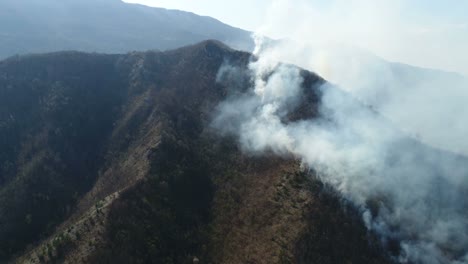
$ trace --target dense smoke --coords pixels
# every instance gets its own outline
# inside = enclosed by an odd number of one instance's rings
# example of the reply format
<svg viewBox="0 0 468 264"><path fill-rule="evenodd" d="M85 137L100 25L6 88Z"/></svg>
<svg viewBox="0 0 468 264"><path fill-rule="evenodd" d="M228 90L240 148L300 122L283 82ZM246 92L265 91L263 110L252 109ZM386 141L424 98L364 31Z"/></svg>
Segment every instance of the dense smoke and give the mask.
<svg viewBox="0 0 468 264"><path fill-rule="evenodd" d="M457 69L466 75L467 55L457 46L465 42L459 38L453 39L452 35L459 36L468 34L454 25L446 25L444 21L433 21L431 27L426 23L418 23L403 17L409 12L408 1L394 0L355 0L351 1L333 0L325 5L313 0L275 0L271 6L267 20L259 30L259 34L285 36L292 41L283 41L267 51L268 56L277 60L294 64L315 72L349 92L367 104L371 105L402 129L430 145L466 155L468 155L468 142L465 138L468 132L465 120L468 115L468 78L456 73L425 69L386 61L374 54L390 59L428 67L445 66L440 60L460 63L458 67L446 66L446 69ZM445 31L435 34L434 30L444 26Z"/></svg>
<svg viewBox="0 0 468 264"><path fill-rule="evenodd" d="M423 91L426 74L421 74L415 69L400 65L400 75L386 74L388 65L376 59L365 60L368 56L350 49L338 49L326 56L307 45L289 44L267 45L258 37L255 57L249 65L252 87L243 93L233 95L219 106L213 125L224 132L236 135L245 151L260 153L267 151L300 157L307 166L317 171L322 180L333 187L362 210L363 219L369 229L379 234L384 245L397 240L401 247L395 258L402 263L448 263L455 264L468 263L468 164L468 158L432 146L438 146L450 149L457 144L442 145L434 140L431 146L420 141L430 141L432 135L437 135L441 138L450 135L450 130L444 127L431 124L431 118L445 118L453 121L453 104L468 109L457 104L467 97L461 85L445 89L451 92L448 97L440 97L434 117L429 104L441 92L434 82ZM288 121L288 114L295 110L303 95L303 89L314 89L320 96L319 117L296 121ZM339 86L327 83L311 87L303 87L303 78L298 69L290 65L280 64L280 60L297 63L312 70L325 73L324 67L332 73ZM241 69L226 64L220 69L219 80L223 82L240 74ZM427 131L411 131L412 118L419 118L418 122L429 123L428 127L414 126L423 129L437 129L425 135L418 135ZM338 62L340 56L352 56L341 59L353 63L346 68ZM461 125L452 132L456 136L467 128ZM442 73L444 81L449 77ZM416 85L404 87L405 83ZM468 149L459 149L462 154ZM429 90L428 98L423 96ZM451 98L457 95L462 98Z"/></svg>

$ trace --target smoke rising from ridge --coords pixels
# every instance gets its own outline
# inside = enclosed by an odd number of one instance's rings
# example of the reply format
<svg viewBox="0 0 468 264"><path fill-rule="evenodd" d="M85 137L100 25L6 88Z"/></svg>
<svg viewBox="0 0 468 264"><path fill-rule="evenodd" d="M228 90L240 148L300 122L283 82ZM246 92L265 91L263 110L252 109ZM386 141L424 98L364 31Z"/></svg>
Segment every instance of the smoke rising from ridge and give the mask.
<svg viewBox="0 0 468 264"><path fill-rule="evenodd" d="M437 149L422 143L417 138L449 150L458 145L435 140L434 134L441 139L452 134L455 138L467 129L466 125L448 132L447 127L431 123L431 118L453 120L453 106L463 113L466 107L461 105L462 100L467 98L461 79L442 74L443 82L431 82L435 78L403 65L389 65L353 48L349 49L339 45L326 49L319 43L305 44L300 42L271 45L266 44L258 36L255 57L249 65L252 87L243 93L233 95L219 106L213 125L225 133L236 135L244 150L260 154L265 151L300 157L306 165L318 172L319 176L362 210L363 219L369 229L379 234L384 245L393 241L400 241L400 251L396 257L400 263L444 263L457 264L468 263L468 159L460 155ZM320 96L317 117L292 121L288 120L288 115L295 110L303 96L303 89L312 90ZM297 68L279 62L293 62L332 77L340 86L319 82L313 87L304 87L304 77ZM226 64L220 69L219 78L221 82L240 74L240 69ZM417 119L417 124L426 122L427 126L409 126ZM430 104L437 97L441 99L436 106ZM441 90L440 83L449 88ZM437 130L425 134L429 128ZM444 92L448 92L446 96L438 97ZM466 149L461 148L458 152L463 153Z"/></svg>
<svg viewBox="0 0 468 264"><path fill-rule="evenodd" d="M291 41L284 41L262 52L275 60L294 64L317 73L329 81L337 84L367 104L371 105L406 132L433 146L468 156L468 142L465 138L468 133L468 126L465 125L468 114L468 78L459 74L420 68L386 61L370 52L392 56L392 54L406 54L402 60L409 61L411 56L428 57L428 64L436 54L449 60L454 60L465 55L448 50L427 50L428 46L436 45L434 38L421 40L416 33L421 30L419 24L406 24L401 15L406 2L385 0L371 1L367 0L345 1L332 1L328 8L318 8L312 4L317 1L304 1L300 0L290 1L277 0L273 2L267 21L259 30L260 35L283 35L288 37ZM447 43L454 42L450 38Z"/></svg>

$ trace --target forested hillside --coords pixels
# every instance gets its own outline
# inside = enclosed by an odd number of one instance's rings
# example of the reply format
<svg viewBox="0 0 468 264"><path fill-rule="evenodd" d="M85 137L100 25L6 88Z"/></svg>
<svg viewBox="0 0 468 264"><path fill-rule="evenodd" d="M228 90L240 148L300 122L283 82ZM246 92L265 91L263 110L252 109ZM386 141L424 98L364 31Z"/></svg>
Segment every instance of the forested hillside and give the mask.
<svg viewBox="0 0 468 264"><path fill-rule="evenodd" d="M210 125L217 105L229 96L247 89L251 81L246 71L231 79L217 80L218 70L226 61L244 70L251 59L251 54L235 51L213 40L169 52L136 52L124 55L105 55L68 52L16 57L0 62L0 137L1 141L0 230L0 260L24 263L190 263L195 257L206 263L383 263L386 258L372 234L368 234L355 209L347 205L316 179L313 172L305 171L294 157L280 158L273 154L261 157L244 153L233 137L223 136ZM294 120L315 117L320 94L315 88L325 81L312 73L303 71L305 91L302 103L289 118Z"/></svg>

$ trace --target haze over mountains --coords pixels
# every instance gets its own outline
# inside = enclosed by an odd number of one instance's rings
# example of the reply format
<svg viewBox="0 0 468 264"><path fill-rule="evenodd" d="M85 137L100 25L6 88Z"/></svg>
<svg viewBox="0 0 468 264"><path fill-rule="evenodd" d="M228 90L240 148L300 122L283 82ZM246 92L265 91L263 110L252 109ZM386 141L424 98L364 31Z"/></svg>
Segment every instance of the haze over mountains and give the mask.
<svg viewBox="0 0 468 264"><path fill-rule="evenodd" d="M208 39L217 39L239 49L252 49L253 45L249 32L229 26L209 17L203 17L187 12L154 8L133 4L127 4L118 0L42 0L1 0L0 5L0 59L17 54L38 53L65 50L75 50L91 52L116 53L123 53L135 50L150 50L154 49L165 50L199 42Z"/></svg>

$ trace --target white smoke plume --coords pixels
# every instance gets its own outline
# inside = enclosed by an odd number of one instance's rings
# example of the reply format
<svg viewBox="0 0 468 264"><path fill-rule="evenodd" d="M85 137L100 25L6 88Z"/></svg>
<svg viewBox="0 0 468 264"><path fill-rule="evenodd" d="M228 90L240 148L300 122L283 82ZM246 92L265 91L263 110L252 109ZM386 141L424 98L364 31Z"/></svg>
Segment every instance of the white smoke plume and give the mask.
<svg viewBox="0 0 468 264"><path fill-rule="evenodd" d="M430 67L440 57L448 61L459 61L465 58L468 54L460 54L460 49L452 46L463 40L454 40L442 34L432 36L425 24L413 24L404 20L401 15L407 2L400 0L354 0L350 1L334 0L327 7L320 8L312 4L322 1L306 0L273 0L266 23L259 30L260 35L277 35L286 36L292 41L284 41L268 51L264 51L268 56L277 60L297 65L317 73L329 81L337 84L367 104L371 105L402 129L430 145L468 156L468 142L465 138L468 133L468 128L465 124L468 116L468 78L460 74L413 67L404 64L387 62L372 53L381 54L388 57L416 63L420 66L425 60ZM457 32L457 35L467 35L468 32ZM428 49L434 45L438 48ZM445 39L445 43L438 43Z"/></svg>
<svg viewBox="0 0 468 264"><path fill-rule="evenodd" d="M433 77L406 66L391 65L355 50L333 45L333 49L322 49L322 43L304 44L300 42L272 45L266 44L257 36L257 47L254 52L256 57L249 65L252 87L244 93L234 95L220 105L213 124L224 132L236 135L245 151L260 153L267 151L300 157L305 164L317 171L322 180L332 186L347 199L362 209L364 221L369 229L379 234L384 245L389 241L400 241L401 250L396 259L402 263L427 263L468 264L468 159L452 152L436 149L420 141L451 150L456 146L459 153L467 153L466 146L452 142L451 138L461 137L461 133L468 130L468 125L459 123L452 130L446 126L456 123L453 115L460 117L468 108L460 103L468 98L467 93L459 79L442 74L444 87L439 87L439 83L430 81ZM295 121L287 121L287 115L294 111L301 100L303 89L314 89L320 94L319 117ZM296 67L279 62L292 62L331 77L339 84L339 88L328 82L317 87L303 87L303 76ZM240 69L226 65L220 70L219 79L235 76ZM446 82L455 79L457 84Z"/></svg>

